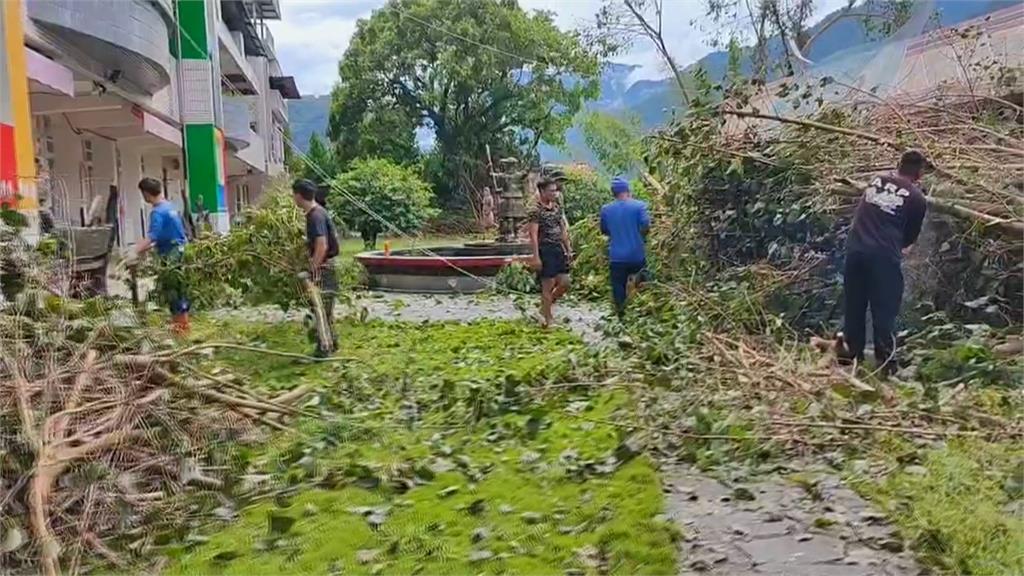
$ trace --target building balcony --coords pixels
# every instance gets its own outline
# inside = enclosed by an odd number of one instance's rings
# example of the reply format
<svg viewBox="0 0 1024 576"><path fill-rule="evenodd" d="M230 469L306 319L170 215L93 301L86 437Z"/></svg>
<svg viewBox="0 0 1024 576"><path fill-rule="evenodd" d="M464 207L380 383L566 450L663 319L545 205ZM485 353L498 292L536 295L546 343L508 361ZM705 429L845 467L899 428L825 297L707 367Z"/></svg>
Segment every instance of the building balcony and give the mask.
<svg viewBox="0 0 1024 576"><path fill-rule="evenodd" d="M245 56L245 42L243 34L239 32L233 32L222 22L217 22L217 29L221 68L221 72L230 83L234 89L246 94L255 94L259 92L257 76Z"/></svg>
<svg viewBox="0 0 1024 576"><path fill-rule="evenodd" d="M222 103L224 123L224 134L227 144L235 153L250 147L260 138L253 129L255 119L250 106L249 97L231 96L224 96Z"/></svg>
<svg viewBox="0 0 1024 576"><path fill-rule="evenodd" d="M259 26L260 32L260 37L264 47L265 57L271 60L276 60L276 49L274 37L269 27L264 22Z"/></svg>
<svg viewBox="0 0 1024 576"><path fill-rule="evenodd" d="M252 0L260 19L265 20L281 20L280 0Z"/></svg>
<svg viewBox="0 0 1024 576"><path fill-rule="evenodd" d="M25 0L26 13L43 41L108 83L132 92L151 95L171 85L172 58L169 41L169 22L165 17L163 4L142 0Z"/></svg>

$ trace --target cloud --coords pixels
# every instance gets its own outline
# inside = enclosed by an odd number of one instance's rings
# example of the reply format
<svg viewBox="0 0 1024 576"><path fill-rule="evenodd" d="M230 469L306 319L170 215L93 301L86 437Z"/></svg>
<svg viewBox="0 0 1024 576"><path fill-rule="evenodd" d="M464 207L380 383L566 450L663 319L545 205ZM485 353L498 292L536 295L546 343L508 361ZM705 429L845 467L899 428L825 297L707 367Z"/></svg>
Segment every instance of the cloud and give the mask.
<svg viewBox="0 0 1024 576"><path fill-rule="evenodd" d="M337 64L347 47L358 19L369 17L373 10L383 5L386 0L281 0L282 20L270 23L280 61L285 73L295 76L300 90L304 95L327 94L337 79ZM705 17L705 0L664 0L664 19L668 48L680 67L685 67L715 49L709 42L717 33L745 27L742 17L720 30L716 30ZM593 25L594 17L605 0L519 0L525 10L547 10L555 13L555 22L563 30ZM647 39L638 39L627 51L615 57L615 61L639 66L631 80L666 78L669 72L660 56ZM846 0L819 0L815 17L819 18L846 4Z"/></svg>
<svg viewBox="0 0 1024 576"><path fill-rule="evenodd" d="M268 23L274 36L277 56L285 73L295 76L300 92L305 95L327 94L337 79L337 65L355 31L357 19L370 16L372 10L383 4L383 0L361 0L345 2L335 2L292 0L282 0L282 20Z"/></svg>

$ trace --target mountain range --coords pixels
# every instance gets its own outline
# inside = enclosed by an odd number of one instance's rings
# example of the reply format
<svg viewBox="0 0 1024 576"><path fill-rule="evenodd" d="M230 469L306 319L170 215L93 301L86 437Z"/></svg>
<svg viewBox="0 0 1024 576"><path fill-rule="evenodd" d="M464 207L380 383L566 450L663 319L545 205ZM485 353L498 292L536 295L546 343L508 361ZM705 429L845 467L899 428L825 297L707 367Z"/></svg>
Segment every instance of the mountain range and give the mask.
<svg viewBox="0 0 1024 576"><path fill-rule="evenodd" d="M631 81L636 66L618 63L607 63L602 72L600 96L595 100L587 103L587 109L617 115L632 114L638 117L643 128L647 130L664 125L682 105L674 79ZM812 61L817 62L843 51L873 42L861 19L852 17L839 20L820 35L805 56ZM288 102L289 120L294 142L304 150L313 132L323 135L326 128L330 109L330 95L319 95ZM934 0L935 16L931 27L952 26L964 21L1004 8L1014 6L1020 0ZM565 146L558 148L542 144L540 152L543 160L557 162L570 160L593 161L592 154L584 143L581 131L574 127L567 132ZM724 77L728 64L728 53L723 50L710 52L686 69L702 67L715 82ZM768 49L771 54L781 54L782 42L777 37L769 40ZM749 56L744 56L739 65L748 71L752 66ZM824 17L810 31L811 35L836 13ZM430 134L418 134L421 145L429 145Z"/></svg>

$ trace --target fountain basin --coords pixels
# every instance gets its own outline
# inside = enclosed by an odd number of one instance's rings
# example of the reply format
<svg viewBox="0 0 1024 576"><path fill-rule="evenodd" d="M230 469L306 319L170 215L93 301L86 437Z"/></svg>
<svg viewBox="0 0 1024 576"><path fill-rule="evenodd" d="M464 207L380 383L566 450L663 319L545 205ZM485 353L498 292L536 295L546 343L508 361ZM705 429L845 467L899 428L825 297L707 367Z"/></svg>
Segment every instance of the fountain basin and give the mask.
<svg viewBox="0 0 1024 576"><path fill-rule="evenodd" d="M386 255L383 250L358 253L355 258L366 270L370 289L401 292L444 293L471 293L480 292L491 287L493 279L502 268L514 262L528 262L532 254L531 245L523 243L476 242L460 246L447 246L396 250Z"/></svg>

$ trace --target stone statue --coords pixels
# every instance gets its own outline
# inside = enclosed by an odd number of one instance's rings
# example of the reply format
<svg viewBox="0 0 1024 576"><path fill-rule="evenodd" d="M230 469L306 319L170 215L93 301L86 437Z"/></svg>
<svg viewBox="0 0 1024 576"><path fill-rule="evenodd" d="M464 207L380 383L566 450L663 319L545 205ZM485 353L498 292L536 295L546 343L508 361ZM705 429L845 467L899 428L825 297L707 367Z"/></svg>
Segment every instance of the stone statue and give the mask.
<svg viewBox="0 0 1024 576"><path fill-rule="evenodd" d="M495 175L499 183L501 200L498 212L499 228L499 235L497 239L498 243L509 243L517 241L518 230L525 221L527 214L526 201L529 196L524 190L527 172L519 167L519 161L514 158L507 158L499 161L501 171Z"/></svg>

